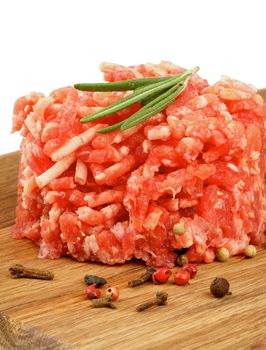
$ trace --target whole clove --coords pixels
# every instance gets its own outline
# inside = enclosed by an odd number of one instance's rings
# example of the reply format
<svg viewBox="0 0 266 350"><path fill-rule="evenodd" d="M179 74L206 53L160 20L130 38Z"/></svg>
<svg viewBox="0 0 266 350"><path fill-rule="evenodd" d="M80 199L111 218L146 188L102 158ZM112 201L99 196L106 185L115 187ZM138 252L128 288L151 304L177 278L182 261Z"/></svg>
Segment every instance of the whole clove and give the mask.
<svg viewBox="0 0 266 350"><path fill-rule="evenodd" d="M91 300L92 304L93 307L96 308L106 307L114 309L116 309L116 307L112 301L112 296L109 296L100 298L96 299L93 299Z"/></svg>
<svg viewBox="0 0 266 350"><path fill-rule="evenodd" d="M148 301L145 302L137 306L136 311L139 312L143 311L149 308L154 305L161 306L161 305L165 305L167 302L168 297L168 293L164 291L158 291L156 294L156 298L152 300Z"/></svg>
<svg viewBox="0 0 266 350"><path fill-rule="evenodd" d="M146 272L138 278L134 280L129 281L128 284L129 287L135 287L144 284L144 283L152 280L152 274L157 271L156 270L154 267L148 267L146 270Z"/></svg>
<svg viewBox="0 0 266 350"><path fill-rule="evenodd" d="M215 278L211 284L210 289L210 290L214 297L219 298L221 298L225 296L226 295L230 295L233 293L229 292L230 285L228 281L224 278L220 277L221 278Z"/></svg>
<svg viewBox="0 0 266 350"><path fill-rule="evenodd" d="M54 279L54 275L53 273L49 271L36 269L32 268L28 268L20 264L14 264L9 268L9 272L12 278L30 278L35 279L50 280Z"/></svg>
<svg viewBox="0 0 266 350"><path fill-rule="evenodd" d="M84 282L88 285L90 285L95 284L97 288L98 288L106 284L107 282L104 278L94 275L85 275L84 278Z"/></svg>

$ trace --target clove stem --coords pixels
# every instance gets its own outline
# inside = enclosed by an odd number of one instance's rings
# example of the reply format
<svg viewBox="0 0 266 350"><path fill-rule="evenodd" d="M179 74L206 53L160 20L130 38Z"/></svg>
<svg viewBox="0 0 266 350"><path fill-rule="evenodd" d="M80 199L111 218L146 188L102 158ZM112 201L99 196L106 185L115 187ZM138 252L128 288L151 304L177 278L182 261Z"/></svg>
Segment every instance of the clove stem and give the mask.
<svg viewBox="0 0 266 350"><path fill-rule="evenodd" d="M148 267L145 273L138 278L134 280L129 281L128 284L129 287L133 287L138 286L145 283L146 282L150 281L152 277L152 274L157 270L153 267Z"/></svg>
<svg viewBox="0 0 266 350"><path fill-rule="evenodd" d="M36 269L32 268L28 268L20 264L14 264L9 268L9 272L12 278L30 278L35 279L50 280L54 279L54 275L53 273L49 271Z"/></svg>
<svg viewBox="0 0 266 350"><path fill-rule="evenodd" d="M112 303L111 296L107 296L109 297L104 297L96 299L92 299L91 301L94 308L109 307L109 308L116 309L116 306Z"/></svg>
<svg viewBox="0 0 266 350"><path fill-rule="evenodd" d="M136 311L140 312L145 310L154 305L161 306L161 305L165 305L167 302L168 297L168 293L167 293L163 291L158 291L156 294L156 298L152 300L144 302L144 303L137 306Z"/></svg>

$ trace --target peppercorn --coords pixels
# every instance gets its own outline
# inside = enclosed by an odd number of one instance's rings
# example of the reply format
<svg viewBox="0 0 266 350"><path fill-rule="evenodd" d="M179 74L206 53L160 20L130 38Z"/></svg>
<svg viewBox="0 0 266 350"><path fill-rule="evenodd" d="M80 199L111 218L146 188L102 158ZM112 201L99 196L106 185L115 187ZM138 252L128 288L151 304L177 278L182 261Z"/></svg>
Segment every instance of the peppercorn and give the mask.
<svg viewBox="0 0 266 350"><path fill-rule="evenodd" d="M218 249L216 253L216 255L217 259L221 262L224 262L228 260L230 256L230 255L229 251L225 248L224 247L219 249Z"/></svg>
<svg viewBox="0 0 266 350"><path fill-rule="evenodd" d="M153 273L152 278L153 282L156 284L162 284L168 281L168 280L172 273L171 270L165 267L163 267L157 270L157 271Z"/></svg>
<svg viewBox="0 0 266 350"><path fill-rule="evenodd" d="M179 235L183 235L185 232L185 227L183 222L179 222L181 223L178 223L173 226L173 230L174 234Z"/></svg>
<svg viewBox="0 0 266 350"><path fill-rule="evenodd" d="M194 278L197 273L197 267L193 264L185 264L181 269L182 271L186 271L189 272L190 276L190 278Z"/></svg>
<svg viewBox="0 0 266 350"><path fill-rule="evenodd" d="M177 285L183 285L187 284L190 279L190 275L188 271L179 271L179 273L178 271L174 277L174 283Z"/></svg>
<svg viewBox="0 0 266 350"><path fill-rule="evenodd" d="M233 293L229 292L230 285L228 281L225 278L221 277L219 278L215 278L211 284L210 289L210 290L214 297L219 298L221 298L225 296Z"/></svg>
<svg viewBox="0 0 266 350"><path fill-rule="evenodd" d="M176 261L176 264L180 266L184 266L184 265L189 263L189 260L186 255L179 255Z"/></svg>
<svg viewBox="0 0 266 350"><path fill-rule="evenodd" d="M106 291L105 293L106 297L110 297L112 301L116 301L119 297L119 288L117 287L109 287Z"/></svg>
<svg viewBox="0 0 266 350"><path fill-rule="evenodd" d="M86 297L89 299L96 299L100 297L101 295L101 291L98 289L97 288L95 284L87 286L86 291Z"/></svg>
<svg viewBox="0 0 266 350"><path fill-rule="evenodd" d="M96 285L97 288L102 286L108 282L103 278L98 276L92 275L85 275L84 278L85 283L88 285L92 285L92 284Z"/></svg>
<svg viewBox="0 0 266 350"><path fill-rule="evenodd" d="M244 254L247 258L251 258L255 257L257 251L255 246L253 245L249 245L245 248L244 253Z"/></svg>

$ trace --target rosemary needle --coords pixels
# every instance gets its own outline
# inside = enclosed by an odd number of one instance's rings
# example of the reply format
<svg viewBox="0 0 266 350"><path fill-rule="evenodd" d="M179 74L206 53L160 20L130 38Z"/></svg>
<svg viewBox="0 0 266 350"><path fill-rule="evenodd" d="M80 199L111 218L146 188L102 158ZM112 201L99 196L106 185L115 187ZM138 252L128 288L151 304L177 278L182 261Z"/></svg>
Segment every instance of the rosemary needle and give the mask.
<svg viewBox="0 0 266 350"><path fill-rule="evenodd" d="M167 77L146 78L136 79L126 80L108 83L82 83L74 84L74 87L79 90L84 91L95 91L93 92L100 91L117 91L134 90L137 88L164 81L170 79L168 78L173 78L173 76L169 76Z"/></svg>
<svg viewBox="0 0 266 350"><path fill-rule="evenodd" d="M175 76L156 78L152 78L134 79L125 81L110 83L88 84L78 84L73 85L80 90L87 91L111 91L134 90L133 94L131 94L113 103L97 112L84 117L79 121L84 122L88 122L96 120L119 111L137 102L142 103L143 107L131 116L125 120L97 131L103 133L113 131L117 129L126 130L141 123L150 117L164 110L169 104L173 102L178 95L185 89L189 79L199 70L199 66Z"/></svg>

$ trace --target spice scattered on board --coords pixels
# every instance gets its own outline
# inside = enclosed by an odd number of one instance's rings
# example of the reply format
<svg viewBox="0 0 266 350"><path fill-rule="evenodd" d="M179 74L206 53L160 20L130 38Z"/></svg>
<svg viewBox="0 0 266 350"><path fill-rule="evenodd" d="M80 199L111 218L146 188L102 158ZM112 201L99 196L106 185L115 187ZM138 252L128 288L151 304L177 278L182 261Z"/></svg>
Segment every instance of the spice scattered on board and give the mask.
<svg viewBox="0 0 266 350"><path fill-rule="evenodd" d="M156 273L156 269L153 267L148 267L146 270L146 272L138 278L134 280L129 281L128 284L129 287L135 287L144 284L144 283L152 280L152 276L155 271Z"/></svg>
<svg viewBox="0 0 266 350"><path fill-rule="evenodd" d="M189 261L186 255L179 255L177 258L176 263L177 265L182 266L183 266L189 263Z"/></svg>
<svg viewBox="0 0 266 350"><path fill-rule="evenodd" d="M231 295L233 293L229 292L230 285L228 281L224 278L222 277L218 277L220 278L215 278L211 284L210 289L211 292L213 296L217 298L221 298L227 295Z"/></svg>
<svg viewBox="0 0 266 350"><path fill-rule="evenodd" d="M112 296L109 296L100 298L96 299L92 299L91 301L92 303L92 307L97 308L107 307L108 308L116 309L116 307L112 301Z"/></svg>
<svg viewBox="0 0 266 350"><path fill-rule="evenodd" d="M152 280L154 284L162 284L167 282L172 273L171 270L165 267L162 267L152 274Z"/></svg>
<svg viewBox="0 0 266 350"><path fill-rule="evenodd" d="M248 245L245 249L244 251L244 255L248 258L252 258L256 256L257 250L255 246L253 245Z"/></svg>
<svg viewBox="0 0 266 350"><path fill-rule="evenodd" d="M88 285L93 285L93 284L98 288L106 284L108 282L102 277L101 277L94 275L85 275L84 278L84 282Z"/></svg>
<svg viewBox="0 0 266 350"><path fill-rule="evenodd" d="M197 267L193 264L185 264L181 269L182 271L186 271L189 272L190 276L191 280L192 279L196 276L197 272Z"/></svg>
<svg viewBox="0 0 266 350"><path fill-rule="evenodd" d="M148 301L145 302L137 306L136 311L139 312L143 311L151 307L152 306L158 306L165 305L167 302L168 297L168 293L164 291L158 291L156 294L156 298L152 300Z"/></svg>
<svg viewBox="0 0 266 350"><path fill-rule="evenodd" d="M228 249L227 249L223 247L223 248L218 249L216 253L216 257L218 261L223 262L227 261L230 257L230 253L229 253Z"/></svg>
<svg viewBox="0 0 266 350"><path fill-rule="evenodd" d="M53 273L49 271L31 268L28 268L20 264L14 264L9 268L9 272L12 278L30 278L35 279L50 280L54 279L54 275Z"/></svg>
<svg viewBox="0 0 266 350"><path fill-rule="evenodd" d="M106 289L105 293L106 297L110 297L112 301L114 301L118 300L119 296L119 288L117 287L110 287Z"/></svg>
<svg viewBox="0 0 266 350"><path fill-rule="evenodd" d="M92 299L100 298L101 296L101 292L96 286L96 285L92 284L94 285L91 285L87 286L86 291L86 298L91 300Z"/></svg>
<svg viewBox="0 0 266 350"><path fill-rule="evenodd" d="M174 276L174 282L175 284L181 286L179 285L184 285L188 284L189 281L191 277L190 278L190 274L189 272L185 270L180 270L182 271L178 271Z"/></svg>

